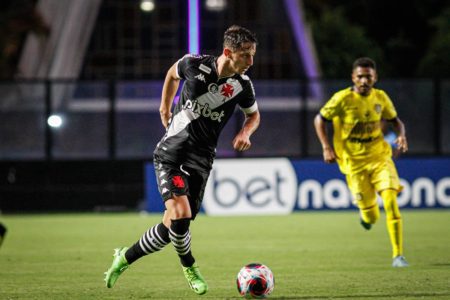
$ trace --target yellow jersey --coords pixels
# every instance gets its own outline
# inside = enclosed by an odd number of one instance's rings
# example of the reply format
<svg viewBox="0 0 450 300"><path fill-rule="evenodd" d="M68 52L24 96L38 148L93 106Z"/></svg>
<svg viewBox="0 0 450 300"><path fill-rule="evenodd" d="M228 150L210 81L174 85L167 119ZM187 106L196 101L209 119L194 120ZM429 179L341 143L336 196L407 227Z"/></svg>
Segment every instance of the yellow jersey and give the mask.
<svg viewBox="0 0 450 300"><path fill-rule="evenodd" d="M332 121L334 130L333 139L333 143L335 152L338 157L337 161L341 171L345 174L355 173L363 169L365 165L372 161L385 157L391 157L392 153L390 145L384 140L381 125L381 119L391 120L397 117L397 113L391 100L383 90L372 88L370 94L366 96L361 95L349 88L336 92L332 97L322 108L320 111L321 116L327 120Z"/></svg>

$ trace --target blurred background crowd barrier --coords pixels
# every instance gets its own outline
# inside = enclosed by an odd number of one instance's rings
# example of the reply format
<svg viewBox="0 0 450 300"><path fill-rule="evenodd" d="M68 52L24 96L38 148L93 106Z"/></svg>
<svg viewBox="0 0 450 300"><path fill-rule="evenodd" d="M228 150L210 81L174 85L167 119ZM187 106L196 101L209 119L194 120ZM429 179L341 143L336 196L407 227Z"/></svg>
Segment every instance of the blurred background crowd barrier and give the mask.
<svg viewBox="0 0 450 300"><path fill-rule="evenodd" d="M164 133L158 112L162 87L162 81L75 81L67 80L33 81L0 82L2 98L0 105L0 134L2 138L0 153L0 160L115 160L152 159L153 149ZM243 153L233 151L231 141L243 123L242 115L237 113L226 127L217 149L218 157L268 157L277 156L300 157L317 157L321 155L321 148L314 133L313 119L322 105L338 90L349 86L349 80L285 80L261 81L255 80L254 85L262 117L260 128L253 137L254 147ZM423 79L393 80L385 79L378 86L386 91L394 101L400 117L404 121L410 141L409 155L450 155L450 121L446 116L450 115L450 80L434 79ZM318 98L310 93L314 90L319 90L322 97Z"/></svg>

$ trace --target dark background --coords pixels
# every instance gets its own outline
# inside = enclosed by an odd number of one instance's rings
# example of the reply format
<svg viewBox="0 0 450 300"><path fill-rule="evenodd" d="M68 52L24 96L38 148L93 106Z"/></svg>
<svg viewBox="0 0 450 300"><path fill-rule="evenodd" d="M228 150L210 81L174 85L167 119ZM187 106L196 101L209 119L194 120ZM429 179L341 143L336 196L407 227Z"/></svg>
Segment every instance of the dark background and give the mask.
<svg viewBox="0 0 450 300"><path fill-rule="evenodd" d="M378 61L382 77L450 77L450 4L445 0L413 1L396 1L304 0L303 4L304 14L310 27L323 77L332 78L348 76L350 63L358 56L370 56ZM161 79L168 65L187 51L187 27L186 0L176 0L156 1L156 10L150 13L140 12L138 0L106 0L102 3L86 57L81 78L89 79L110 77L126 79ZM264 0L253 1L239 0L228 0L226 11L214 12L206 10L201 0L201 48L203 53L219 55L223 31L233 23L248 27L256 32L260 40L253 76L259 79L288 79L303 76L301 64L298 59L282 1ZM0 3L0 36L2 77L12 77L24 37L30 31L44 35L49 33L42 18L33 8L36 1L28 0L5 0Z"/></svg>

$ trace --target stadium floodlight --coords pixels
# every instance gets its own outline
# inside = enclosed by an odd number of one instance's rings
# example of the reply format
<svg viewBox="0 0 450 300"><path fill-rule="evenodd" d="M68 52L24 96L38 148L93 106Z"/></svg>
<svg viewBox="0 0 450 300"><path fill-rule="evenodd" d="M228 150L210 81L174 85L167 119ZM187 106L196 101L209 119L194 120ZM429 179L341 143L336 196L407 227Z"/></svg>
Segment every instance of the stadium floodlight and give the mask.
<svg viewBox="0 0 450 300"><path fill-rule="evenodd" d="M206 0L205 5L206 9L211 11L215 11L217 12L222 11L226 8L227 4L227 0Z"/></svg>
<svg viewBox="0 0 450 300"><path fill-rule="evenodd" d="M47 119L47 123L50 127L54 128L58 128L62 126L63 122L63 120L61 116L57 115L52 115Z"/></svg>
<svg viewBox="0 0 450 300"><path fill-rule="evenodd" d="M154 0L141 0L140 5L140 9L145 12L150 12L154 10L155 9L155 5Z"/></svg>

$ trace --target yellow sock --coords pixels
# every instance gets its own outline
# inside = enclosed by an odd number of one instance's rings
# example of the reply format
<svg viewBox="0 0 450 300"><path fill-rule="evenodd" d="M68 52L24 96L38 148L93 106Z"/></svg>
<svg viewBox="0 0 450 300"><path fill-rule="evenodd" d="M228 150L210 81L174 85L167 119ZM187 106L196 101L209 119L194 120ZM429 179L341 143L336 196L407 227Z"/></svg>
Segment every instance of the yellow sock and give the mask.
<svg viewBox="0 0 450 300"><path fill-rule="evenodd" d="M388 189L381 192L381 196L383 200L386 217L386 222L392 248L393 252L393 257L403 254L403 230L401 214L400 213L397 202L397 191L392 189Z"/></svg>
<svg viewBox="0 0 450 300"><path fill-rule="evenodd" d="M403 251L402 246L403 243L402 238L403 240L402 233L402 221L403 220L400 219L396 220L387 220L387 227L392 247L393 253L393 257L397 256L402 255Z"/></svg>

